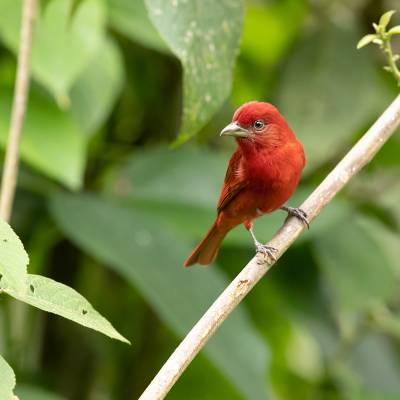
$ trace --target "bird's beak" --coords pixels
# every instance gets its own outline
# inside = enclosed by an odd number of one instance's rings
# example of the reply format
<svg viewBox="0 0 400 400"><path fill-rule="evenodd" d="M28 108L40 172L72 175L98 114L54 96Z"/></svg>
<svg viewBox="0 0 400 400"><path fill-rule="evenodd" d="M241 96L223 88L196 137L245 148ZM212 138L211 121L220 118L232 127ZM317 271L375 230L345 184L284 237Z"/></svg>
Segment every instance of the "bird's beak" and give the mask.
<svg viewBox="0 0 400 400"><path fill-rule="evenodd" d="M242 138L248 137L249 135L249 131L241 126L235 122L233 122L228 125L221 131L220 136L232 136Z"/></svg>

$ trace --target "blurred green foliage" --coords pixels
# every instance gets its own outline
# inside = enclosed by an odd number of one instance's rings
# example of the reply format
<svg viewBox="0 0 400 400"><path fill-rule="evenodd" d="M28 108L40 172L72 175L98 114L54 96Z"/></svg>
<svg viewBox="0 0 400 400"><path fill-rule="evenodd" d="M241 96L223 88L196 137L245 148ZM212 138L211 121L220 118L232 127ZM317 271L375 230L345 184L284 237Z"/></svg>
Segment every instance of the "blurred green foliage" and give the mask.
<svg viewBox="0 0 400 400"><path fill-rule="evenodd" d="M0 351L17 375L17 393L21 400L52 399L84 400L137 398L188 330L255 252L246 231L240 226L226 238L217 262L209 268L182 269L183 261L215 217L215 205L233 144L217 135L240 103L255 99L277 103L306 148L308 163L304 178L289 204L298 206L397 93L389 75L379 67L382 56L371 47L357 53L356 43L385 10L396 7L393 1L255 0L242 1L150 0L42 0L37 20L32 55L33 79L21 150L22 165L12 224L30 255L29 273L45 275L70 286L90 300L133 345L128 347L66 321L2 298L0 305ZM400 140L398 134L391 139L376 159L334 200L226 322L173 388L167 399L388 400L400 399L400 299L398 294L400 249ZM4 149L9 121L22 0L0 0L0 144ZM279 212L256 221L257 234L267 241L284 220L284 214ZM13 378L8 365L0 357L0 387L3 377ZM192 137L191 141L171 150L177 138L180 143Z"/></svg>

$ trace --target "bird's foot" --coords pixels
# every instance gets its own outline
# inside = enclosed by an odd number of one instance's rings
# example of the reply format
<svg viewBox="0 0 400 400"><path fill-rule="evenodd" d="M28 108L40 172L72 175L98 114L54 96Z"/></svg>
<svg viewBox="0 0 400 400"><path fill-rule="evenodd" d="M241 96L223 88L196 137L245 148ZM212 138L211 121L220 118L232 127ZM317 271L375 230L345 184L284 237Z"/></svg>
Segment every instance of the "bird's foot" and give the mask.
<svg viewBox="0 0 400 400"><path fill-rule="evenodd" d="M286 211L290 217L291 216L295 217L298 219L306 225L309 230L309 222L307 218L308 217L307 213L300 208L290 207L282 207L282 210Z"/></svg>
<svg viewBox="0 0 400 400"><path fill-rule="evenodd" d="M269 246L263 244L257 241L258 242L255 242L256 249L256 253L259 254L261 254L275 262L276 260L275 254L278 250L276 248Z"/></svg>

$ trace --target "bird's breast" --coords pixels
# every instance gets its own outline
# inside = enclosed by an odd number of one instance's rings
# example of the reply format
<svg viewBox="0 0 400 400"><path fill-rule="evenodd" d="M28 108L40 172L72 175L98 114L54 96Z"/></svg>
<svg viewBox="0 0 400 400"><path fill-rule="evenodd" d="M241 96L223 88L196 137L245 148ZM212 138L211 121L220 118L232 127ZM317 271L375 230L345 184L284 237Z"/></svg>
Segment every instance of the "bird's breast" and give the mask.
<svg viewBox="0 0 400 400"><path fill-rule="evenodd" d="M270 212L282 206L292 194L299 182L304 163L300 158L293 155L293 157L287 156L275 156L263 155L256 158L245 164L243 169L248 185L248 189L257 200L259 208L264 212Z"/></svg>

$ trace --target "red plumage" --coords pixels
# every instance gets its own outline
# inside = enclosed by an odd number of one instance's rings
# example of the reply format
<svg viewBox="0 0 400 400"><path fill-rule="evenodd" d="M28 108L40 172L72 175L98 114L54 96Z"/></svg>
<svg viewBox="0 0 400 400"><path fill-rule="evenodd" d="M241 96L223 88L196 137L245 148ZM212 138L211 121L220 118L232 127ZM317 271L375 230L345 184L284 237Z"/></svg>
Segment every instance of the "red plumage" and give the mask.
<svg viewBox="0 0 400 400"><path fill-rule="evenodd" d="M217 206L217 218L208 233L185 262L185 267L197 263L205 265L215 260L221 243L227 233L237 225L242 223L252 232L252 220L266 213L270 213L283 206L297 187L305 164L305 158L302 144L298 140L279 111L272 104L261 102L250 102L241 106L235 113L233 117L233 122L224 129L220 135L235 136L238 146L230 160L224 183ZM260 245L253 236L256 246Z"/></svg>

